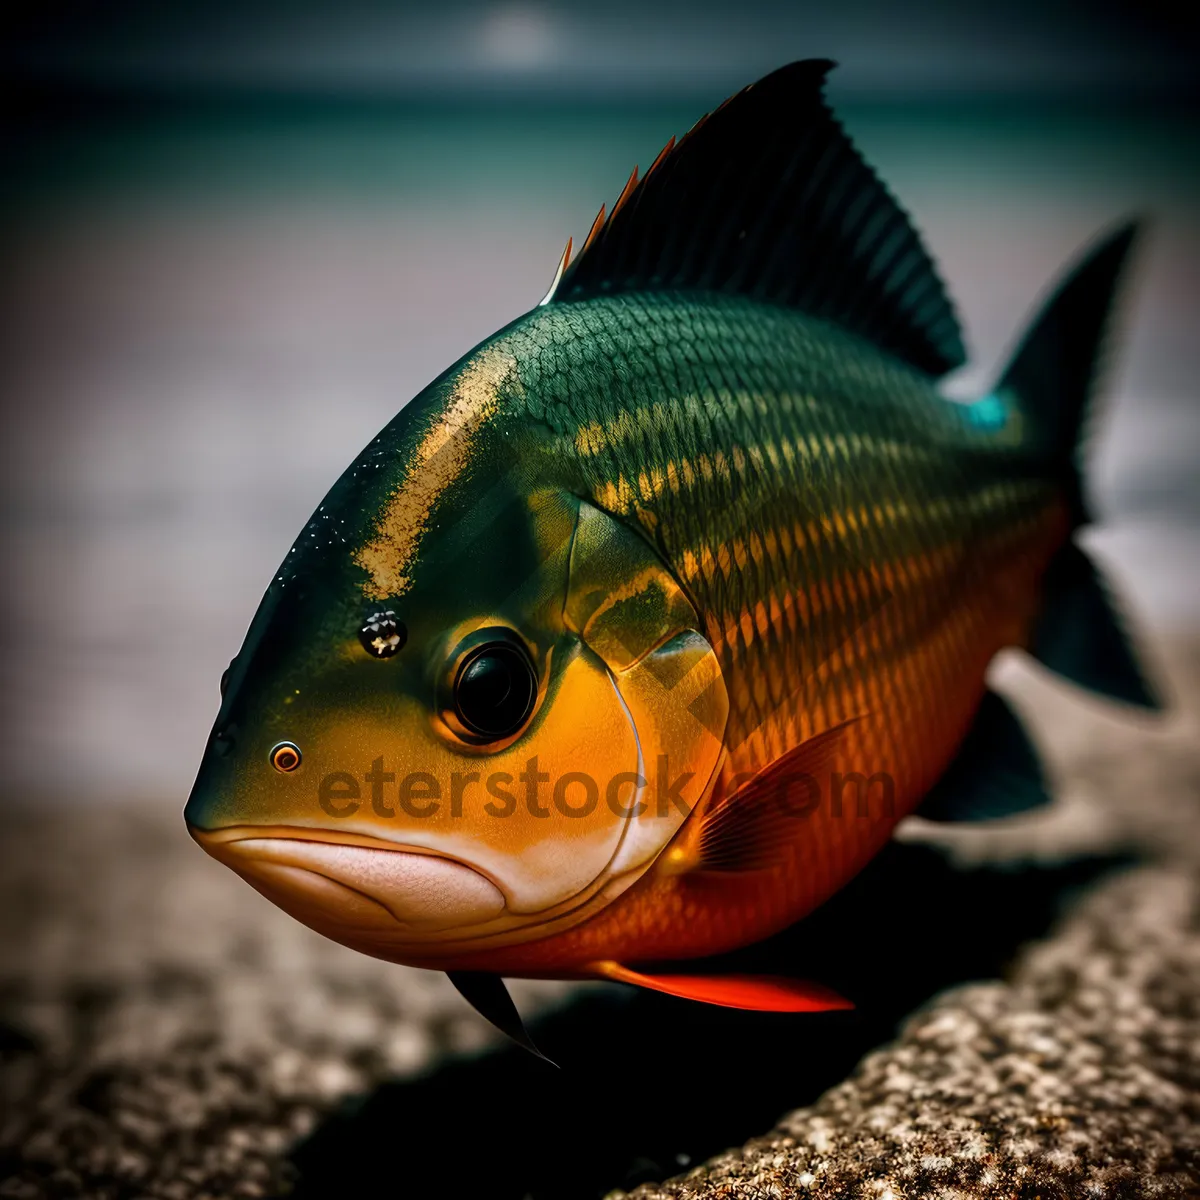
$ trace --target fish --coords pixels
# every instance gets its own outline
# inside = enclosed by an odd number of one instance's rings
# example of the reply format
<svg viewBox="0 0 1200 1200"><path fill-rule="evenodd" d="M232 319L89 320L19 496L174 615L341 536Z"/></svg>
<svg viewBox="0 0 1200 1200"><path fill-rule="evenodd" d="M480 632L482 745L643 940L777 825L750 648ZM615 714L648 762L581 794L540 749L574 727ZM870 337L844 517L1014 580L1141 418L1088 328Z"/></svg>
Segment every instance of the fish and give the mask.
<svg viewBox="0 0 1200 1200"><path fill-rule="evenodd" d="M284 911L331 939L383 960L439 971L494 1025L536 1052L503 978L607 979L718 1005L783 1012L837 1011L853 1003L816 980L710 971L707 962L799 922L856 876L913 812L932 820L1001 820L1050 801L1034 742L985 674L998 651L1017 647L1076 685L1130 706L1161 708L1159 692L1134 655L1121 609L1075 537L1092 519L1081 472L1085 430L1114 297L1140 223L1127 220L1094 242L1045 302L991 389L967 401L947 396L943 380L967 359L956 311L913 224L839 124L824 96L829 60L789 64L737 93L630 177L610 212L602 207L577 256L568 242L544 300L463 356L402 409L335 483L285 557L221 683L222 700L184 816L195 841Z"/></svg>

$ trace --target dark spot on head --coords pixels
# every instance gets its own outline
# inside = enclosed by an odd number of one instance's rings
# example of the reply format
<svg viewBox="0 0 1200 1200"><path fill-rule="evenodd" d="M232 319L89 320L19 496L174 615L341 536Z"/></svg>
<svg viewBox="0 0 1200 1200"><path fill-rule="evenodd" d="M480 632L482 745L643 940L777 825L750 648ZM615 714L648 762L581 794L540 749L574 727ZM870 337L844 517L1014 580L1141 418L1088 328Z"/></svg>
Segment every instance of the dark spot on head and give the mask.
<svg viewBox="0 0 1200 1200"><path fill-rule="evenodd" d="M407 639L407 630L403 623L397 620L395 612L389 609L377 611L368 615L359 631L359 639L364 648L374 658L387 658L397 653L404 645Z"/></svg>

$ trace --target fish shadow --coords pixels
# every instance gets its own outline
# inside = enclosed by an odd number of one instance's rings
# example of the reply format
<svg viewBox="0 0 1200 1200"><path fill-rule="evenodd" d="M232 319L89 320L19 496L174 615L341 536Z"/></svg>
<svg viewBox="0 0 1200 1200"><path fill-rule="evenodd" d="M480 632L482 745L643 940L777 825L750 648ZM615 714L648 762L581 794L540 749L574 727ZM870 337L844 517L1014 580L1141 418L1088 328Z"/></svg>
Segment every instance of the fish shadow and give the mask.
<svg viewBox="0 0 1200 1200"><path fill-rule="evenodd" d="M304 1200L405 1195L486 1195L491 1200L597 1200L611 1190L669 1177L771 1128L785 1111L807 1104L848 1075L866 1052L892 1038L902 1019L952 984L1000 977L1019 946L1044 932L1075 894L1130 859L1095 856L1050 866L960 869L931 847L892 843L866 870L814 915L763 943L709 962L725 970L790 974L821 980L856 1001L855 1011L799 1015L758 1013L718 1008L617 985L589 992L531 1024L536 1043L562 1067L558 1070L514 1046L447 1060L419 1077L386 1083L331 1115L290 1157L296 1180L290 1195Z"/></svg>

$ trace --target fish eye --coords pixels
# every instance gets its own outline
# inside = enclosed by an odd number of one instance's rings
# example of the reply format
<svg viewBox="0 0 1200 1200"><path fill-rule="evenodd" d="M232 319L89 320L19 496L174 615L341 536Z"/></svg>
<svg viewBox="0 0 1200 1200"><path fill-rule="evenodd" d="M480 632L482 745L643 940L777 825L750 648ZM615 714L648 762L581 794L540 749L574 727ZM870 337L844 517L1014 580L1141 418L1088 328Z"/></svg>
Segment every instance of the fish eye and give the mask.
<svg viewBox="0 0 1200 1200"><path fill-rule="evenodd" d="M477 642L460 662L453 684L454 709L463 726L478 737L493 741L508 737L519 731L532 713L536 702L538 685L537 675L527 649L509 630L499 629L480 631Z"/></svg>
<svg viewBox="0 0 1200 1200"><path fill-rule="evenodd" d="M297 769L301 765L302 757L300 748L291 742L285 741L277 744L271 751L269 757L272 766L281 773L289 773Z"/></svg>
<svg viewBox="0 0 1200 1200"><path fill-rule="evenodd" d="M407 632L405 625L396 618L396 614L391 610L382 610L371 613L357 632L363 648L374 658L388 658L395 654L406 644Z"/></svg>

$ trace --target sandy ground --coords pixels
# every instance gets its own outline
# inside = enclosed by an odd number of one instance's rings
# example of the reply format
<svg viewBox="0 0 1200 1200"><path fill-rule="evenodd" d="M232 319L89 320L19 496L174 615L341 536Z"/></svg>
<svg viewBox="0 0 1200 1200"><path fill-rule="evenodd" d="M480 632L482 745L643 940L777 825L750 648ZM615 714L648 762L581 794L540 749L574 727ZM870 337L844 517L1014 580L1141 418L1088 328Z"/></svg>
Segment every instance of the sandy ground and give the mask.
<svg viewBox="0 0 1200 1200"><path fill-rule="evenodd" d="M1155 656L1173 684L1175 709L1164 721L1131 720L1010 663L997 674L1036 732L1060 792L1053 809L1005 829L934 832L917 825L857 893L869 906L834 911L841 975L861 1004L854 1018L754 1019L606 987L514 984L514 994L564 1068L557 1073L515 1050L502 1049L440 976L361 959L298 926L197 851L174 812L152 807L9 809L4 816L0 882L3 1120L0 1132L0 1196L142 1197L401 1195L592 1196L642 1183L642 1197L1163 1196L1197 1194L1200 1173L1200 644L1160 642Z"/></svg>

